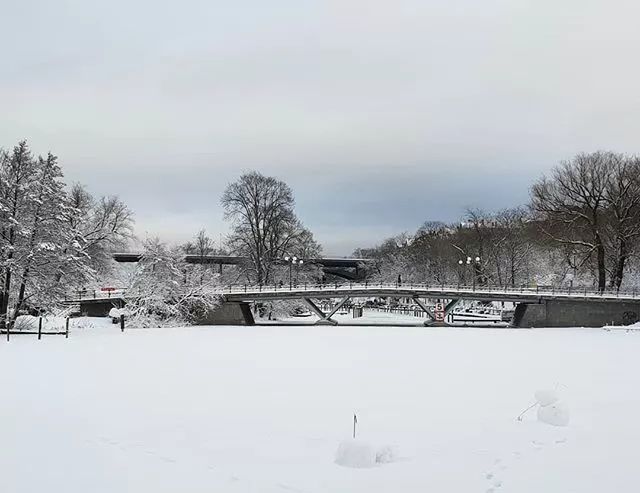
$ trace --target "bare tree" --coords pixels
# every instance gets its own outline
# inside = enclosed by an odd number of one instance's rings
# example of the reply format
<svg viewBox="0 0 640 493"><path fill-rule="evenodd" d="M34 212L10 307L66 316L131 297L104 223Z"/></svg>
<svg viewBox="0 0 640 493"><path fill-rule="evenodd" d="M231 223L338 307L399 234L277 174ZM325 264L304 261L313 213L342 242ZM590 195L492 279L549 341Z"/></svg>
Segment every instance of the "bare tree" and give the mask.
<svg viewBox="0 0 640 493"><path fill-rule="evenodd" d="M229 245L233 251L250 259L248 269L253 280L260 284L271 283L272 266L287 253L298 254L291 250L302 247L302 243L309 245L313 238L310 232L305 229L295 214L293 193L287 184L273 177L267 177L255 171L243 175L235 182L227 186L221 200L226 218L232 220L232 231L228 240Z"/></svg>
<svg viewBox="0 0 640 493"><path fill-rule="evenodd" d="M622 283L626 266L630 257L635 253L640 232L640 160L636 157L626 157L622 156L612 162L609 172L609 183L605 195L608 219L606 223L606 245L609 253L608 258L611 265L610 272L610 286L618 290Z"/></svg>
<svg viewBox="0 0 640 493"><path fill-rule="evenodd" d="M525 208L520 207L499 211L495 216L495 231L491 249L496 263L500 285L508 285L515 287L527 265L532 251L533 246L528 233L528 214Z"/></svg>
<svg viewBox="0 0 640 493"><path fill-rule="evenodd" d="M585 262L595 254L597 282L600 291L606 288L605 224L606 200L609 184L609 170L623 158L619 154L608 152L596 152L591 154L580 154L570 161L563 162L554 169L550 178L544 177L533 185L531 192L531 207L547 224L542 230L558 243L571 246L581 253Z"/></svg>
<svg viewBox="0 0 640 493"><path fill-rule="evenodd" d="M489 249L494 231L495 222L492 216L483 210L474 208L467 208L464 220L459 227L452 243L452 245L463 257L467 256L472 258L472 274L476 282L480 285L484 285L488 283L487 268L487 263L490 258ZM479 261L474 260L479 257Z"/></svg>
<svg viewBox="0 0 640 493"><path fill-rule="evenodd" d="M212 255L215 251L215 242L209 237L204 229L200 229L193 240L188 242L183 246L185 253L192 255L196 255L202 259L208 255Z"/></svg>

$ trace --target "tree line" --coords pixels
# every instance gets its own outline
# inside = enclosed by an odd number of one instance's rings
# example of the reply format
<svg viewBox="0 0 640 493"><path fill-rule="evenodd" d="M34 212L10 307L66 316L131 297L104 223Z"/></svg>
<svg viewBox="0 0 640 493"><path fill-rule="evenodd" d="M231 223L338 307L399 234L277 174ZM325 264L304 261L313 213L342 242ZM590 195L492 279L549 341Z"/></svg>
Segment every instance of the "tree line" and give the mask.
<svg viewBox="0 0 640 493"><path fill-rule="evenodd" d="M376 259L376 264L371 273L371 277L388 280L403 276L407 281L447 283L476 283L502 286L549 285L579 286L618 290L623 286L634 287L638 285L638 254L640 250L640 159L636 156L601 151L587 154L579 154L570 160L562 162L532 185L529 204L496 212L468 209L459 223L426 222L412 234L404 234L389 238L376 247L358 249L354 255Z"/></svg>
<svg viewBox="0 0 640 493"><path fill-rule="evenodd" d="M26 309L50 309L70 291L111 278L142 293L130 307L149 319L173 318L177 324L207 310L217 303L216 288L223 283L254 283L266 285L284 281L288 274L301 281L318 281L323 277L321 269L311 263L291 265L287 258L313 259L321 255L321 247L296 214L293 190L283 181L254 171L244 174L226 187L220 202L231 228L225 240L217 245L202 229L190 243L171 246L156 237L143 241L143 259L127 274L115 269L111 256L113 250L127 250L134 239L132 211L116 196L93 197L81 184L66 185L56 155L35 156L24 141L8 151L0 150L0 329L13 324L17 315ZM541 285L589 286L603 290L637 286L640 279L640 158L612 152L581 154L559 165L532 185L528 204L495 212L468 209L461 221L451 225L437 221L426 222L415 231L388 238L376 247L357 249L353 255L375 260L366 269L371 280L492 285L511 287ZM204 266L186 265L185 254L205 256L216 254L236 255L246 259L237 269L227 269L223 276Z"/></svg>

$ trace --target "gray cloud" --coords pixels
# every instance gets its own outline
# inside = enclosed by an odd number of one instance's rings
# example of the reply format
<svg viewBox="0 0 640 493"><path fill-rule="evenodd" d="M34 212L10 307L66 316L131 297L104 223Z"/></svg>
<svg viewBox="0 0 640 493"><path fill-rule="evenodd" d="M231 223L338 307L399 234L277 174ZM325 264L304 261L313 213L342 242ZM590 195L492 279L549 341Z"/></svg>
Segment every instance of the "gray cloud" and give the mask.
<svg viewBox="0 0 640 493"><path fill-rule="evenodd" d="M224 227L218 203L223 187L243 170L254 169L286 179L295 189L300 217L314 230L328 253L347 254L355 247L375 241L388 234L414 228L427 219L457 220L466 205L499 208L526 202L529 183L559 160L581 151L603 148L637 152L640 69L635 61L640 36L635 24L640 8L634 1L461 1L278 1L101 2L26 0L3 4L3 28L0 32L0 144L7 146L27 137L38 152L51 150L60 156L69 181L82 181L96 193L118 193L136 210L139 234L156 234L177 240L188 238L202 225L216 236Z"/></svg>

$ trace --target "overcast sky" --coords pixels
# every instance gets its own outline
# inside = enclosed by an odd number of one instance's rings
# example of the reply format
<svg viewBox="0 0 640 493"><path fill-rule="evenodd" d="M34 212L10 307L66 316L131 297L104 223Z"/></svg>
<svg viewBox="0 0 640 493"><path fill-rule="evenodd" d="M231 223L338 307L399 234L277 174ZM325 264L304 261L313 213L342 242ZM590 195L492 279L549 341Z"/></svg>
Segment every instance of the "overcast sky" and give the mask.
<svg viewBox="0 0 640 493"><path fill-rule="evenodd" d="M218 202L225 185L251 168L282 178L294 188L299 216L322 243L326 254L349 255L355 247L375 244L390 234L416 229L424 220L458 220L467 205L495 209L527 202L529 184L559 161L581 151L604 149L638 153L640 130L640 2L635 1L543 0L389 0L252 0L216 1L108 0L0 0L0 146L9 147L26 137L36 152L58 154L68 182L81 181L95 194L118 194L136 213L138 235L156 234L171 240L185 240L203 227L216 238L226 230Z"/></svg>

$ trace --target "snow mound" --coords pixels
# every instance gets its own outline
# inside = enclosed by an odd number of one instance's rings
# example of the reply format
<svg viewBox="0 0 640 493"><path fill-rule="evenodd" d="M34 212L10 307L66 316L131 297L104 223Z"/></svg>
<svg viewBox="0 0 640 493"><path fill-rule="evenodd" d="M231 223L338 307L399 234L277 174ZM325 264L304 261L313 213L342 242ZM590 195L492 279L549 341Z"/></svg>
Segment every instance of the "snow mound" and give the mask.
<svg viewBox="0 0 640 493"><path fill-rule="evenodd" d="M568 407L560 402L556 402L550 405L542 406L542 405L538 408L537 413L538 420L549 425L563 427L568 425L570 417Z"/></svg>
<svg viewBox="0 0 640 493"><path fill-rule="evenodd" d="M340 442L337 452L335 461L338 465L355 468L369 468L381 464L389 463L395 460L396 455L392 447L388 446L384 446L377 449L367 442L355 439L351 439Z"/></svg>
<svg viewBox="0 0 640 493"><path fill-rule="evenodd" d="M341 441L336 453L335 462L339 465L346 467L357 468L368 468L376 466L376 452L373 446L366 442L355 439Z"/></svg>
<svg viewBox="0 0 640 493"><path fill-rule="evenodd" d="M534 395L536 402L541 406L548 406L557 402L558 402L559 398L555 390L537 390Z"/></svg>
<svg viewBox="0 0 640 493"><path fill-rule="evenodd" d="M384 446L379 448L376 454L376 463L381 464L389 463L395 461L396 455L392 447L388 446Z"/></svg>
<svg viewBox="0 0 640 493"><path fill-rule="evenodd" d="M108 316L112 318L117 318L119 319L121 315L124 315L125 317L129 317L129 312L125 309L127 308L119 308L113 307L109 312Z"/></svg>

